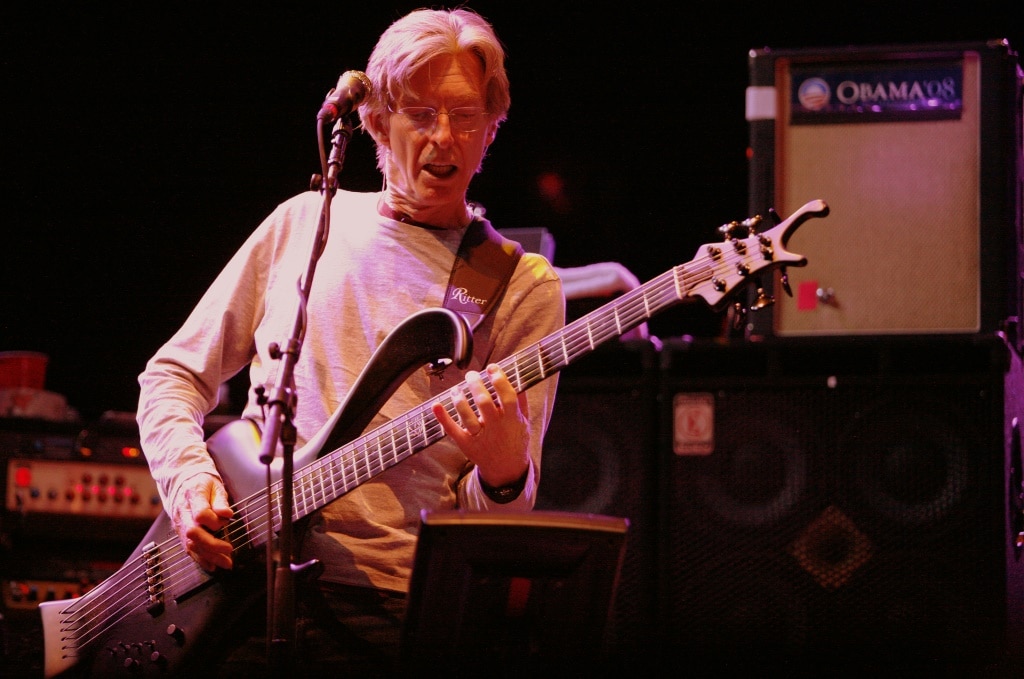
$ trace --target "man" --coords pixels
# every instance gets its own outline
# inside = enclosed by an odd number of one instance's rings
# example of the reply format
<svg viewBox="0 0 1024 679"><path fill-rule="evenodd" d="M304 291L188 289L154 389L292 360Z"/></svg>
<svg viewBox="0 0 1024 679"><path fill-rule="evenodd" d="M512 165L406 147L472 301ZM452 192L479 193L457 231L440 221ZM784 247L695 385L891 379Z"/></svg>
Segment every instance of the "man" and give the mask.
<svg viewBox="0 0 1024 679"><path fill-rule="evenodd" d="M138 419L144 449L166 509L187 552L206 570L233 568L232 545L215 533L234 515L222 475L203 441L203 420L216 406L220 384L247 367L252 388L243 416L262 421L261 388L275 385L282 363L270 347L290 340L301 304L305 327L294 371L296 448L311 440L339 407L388 333L417 311L442 305L463 236L474 222L485 222L482 209L467 201L468 188L509 109L509 92L502 47L488 22L469 10L417 10L393 23L380 38L368 62L369 93L357 109L363 127L373 138L385 186L375 194L338 191L331 201L331 230L318 261L308 301L298 300L297 284L306 269L323 202L321 193L309 192L284 202L262 223L221 272L179 331L153 356L140 376ZM524 511L533 507L540 475L542 441L555 399L555 377L519 394L496 363L563 327L565 306L560 280L545 258L527 253L520 258L501 297L473 333L473 355L467 369L418 370L396 389L370 425L375 427L428 402L446 436L430 447L366 480L316 513L302 539L303 559L316 557L325 568L319 581L334 615L357 640L331 649L344 658L362 645L394 658L422 509L462 508L475 511ZM450 388L465 379L477 408ZM440 404L441 397L451 398L452 414Z"/></svg>

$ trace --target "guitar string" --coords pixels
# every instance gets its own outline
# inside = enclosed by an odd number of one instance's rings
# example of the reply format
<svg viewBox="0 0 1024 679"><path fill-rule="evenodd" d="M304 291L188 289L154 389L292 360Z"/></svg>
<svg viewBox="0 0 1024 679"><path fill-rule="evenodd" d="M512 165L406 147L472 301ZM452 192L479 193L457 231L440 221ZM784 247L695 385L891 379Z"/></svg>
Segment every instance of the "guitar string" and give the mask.
<svg viewBox="0 0 1024 679"><path fill-rule="evenodd" d="M640 324L667 306L691 296L696 284L712 280L716 269L747 259L747 253L725 248L716 253L709 252L712 246L704 246L704 255L685 265L680 265L654 279L648 284L627 292L593 313L567 325L558 335L558 339L546 338L499 364L514 380L518 392L552 375L576 357ZM359 440L369 442L363 448L376 451L377 460L372 466L359 464L366 456L354 442L318 459L298 472L299 480L305 479L293 510L311 501L315 510L318 497L322 505L442 437L443 431L430 412L430 404L423 404L381 427L393 431L404 432L401 437L371 433ZM145 571L145 551L134 559L139 563L118 570L113 581L97 589L102 598L98 601L89 600L86 607L71 605L61 611L61 620L72 625L60 627L62 632L96 630L95 634L70 649L85 646L106 628L151 603L150 594L161 598L192 578L198 584L215 576L202 570L180 545L173 533L153 550L165 561L158 592L152 593L146 587L139 593L135 580L142 575L143 584L150 585L154 582ZM266 494L258 493L237 503L243 517L255 504L262 507L254 524L239 522L225 537L234 544L241 537L241 548L257 543L254 535L262 535L267 527ZM103 610L102 620L77 630L74 621L91 610ZM340 493L336 474L323 474L323 466L342 467ZM279 493L271 491L274 520L279 520ZM449 414L455 415L454 405L448 395L439 399ZM737 269L723 272L726 278L747 275ZM324 492L323 478L330 480L330 492ZM409 449L399 449L398 438L404 439ZM465 394L466 386L464 381L459 387ZM554 359L559 352L564 358Z"/></svg>
<svg viewBox="0 0 1024 679"><path fill-rule="evenodd" d="M592 347L594 344L592 323L587 325L588 340L587 345ZM573 337L573 330L571 327L565 337L569 337L568 344L572 344L576 341ZM352 472L347 468L352 466L348 465L345 472L344 486L347 488L349 484L347 476L348 477ZM435 432L427 431L425 433L428 440L435 434ZM378 455L382 454L385 450L380 445L378 440ZM619 302L614 310L617 312L619 311L618 307L623 306L622 302L627 300L619 300ZM452 405L450 401L444 405L451 413ZM520 382L520 387L524 379L524 376L520 373L517 377ZM628 325L632 323L637 318L628 318L625 323ZM173 574L174 570L173 563L169 563L170 568L168 569ZM563 350L568 354L572 354L573 352L563 346ZM183 557L191 561L191 558L186 555L179 555L179 557ZM358 480L360 473L355 469L356 479ZM532 381L533 378L528 375L526 377L527 381ZM596 313L595 317L602 315ZM541 360L541 365L543 368L543 360ZM640 314L641 319L645 314ZM384 462L382 457L381 464L385 463ZM408 438L409 434L407 432L406 437ZM563 345L565 342L564 337L563 339ZM396 456L395 461L399 460ZM121 610L125 609L122 605ZM653 288L658 286L651 286ZM542 358L543 353L540 354ZM617 324L618 320L616 320ZM263 528L265 528L264 524Z"/></svg>
<svg viewBox="0 0 1024 679"><path fill-rule="evenodd" d="M393 451L389 451L387 459L384 456L386 448L382 444L379 436L376 446L378 455L381 459L377 466L382 468L387 465L388 460L398 461L402 457ZM355 482L364 475L371 474L373 470L368 470L364 473L350 464L346 466L343 476L343 485L346 489L350 484L350 477L355 473ZM436 428L430 427L424 433L423 441L427 441L432 439L438 431ZM177 557L177 563L181 563L190 564L191 558L184 554L179 553ZM533 378L528 372L525 376L520 370L518 377L521 384L524 379L528 382L532 382ZM172 577L175 569L175 561L166 559L168 566L167 570ZM126 607L122 605L123 599L115 603L118 603L114 610L127 611ZM454 415L452 401L446 401L445 406L449 411L449 413ZM572 338L572 332L567 335L570 338L566 345L572 345L576 342ZM411 441L413 438L407 430L405 438ZM263 525L253 524L255 528L266 528L265 522ZM587 344L588 346L593 344L593 340L591 336ZM168 584L168 588L175 586L172 578L172 582ZM419 419L415 416L411 416L405 419ZM302 484L301 487L305 489L310 484ZM299 499L309 499L307 495ZM322 478L323 475L318 473L318 478ZM570 354L576 353L573 351L566 351ZM588 328L588 332L592 333L592 329ZM144 602L148 604L148 597ZM80 613L86 612L84 608ZM395 424L402 424L400 421ZM327 475L330 479L332 475ZM304 476L310 476L309 473ZM394 435L390 438L394 439ZM393 445L392 441L389 445ZM145 558L140 556L140 559ZM541 363L543 366L543 359Z"/></svg>
<svg viewBox="0 0 1024 679"><path fill-rule="evenodd" d="M564 335L563 340L563 351L568 355L575 355L576 349L570 350L571 345L579 346L581 336L575 334L576 329L570 327L566 333L560 333ZM520 391L524 381L532 384L536 376L543 379L544 375L543 364L543 353L541 343L539 343L537 348L542 350L539 352L538 357L541 361L540 365L542 369L540 373L536 373L532 375L529 373L523 375L521 370L517 376L519 381ZM635 313L622 321L616 318L616 332L618 332L620 323L626 326L632 326L635 322L640 322L649 315L646 310L642 313ZM593 330L594 322L585 324L581 324L579 328L585 328L587 337L586 346L591 347L595 346L593 335ZM359 471L351 469L351 464L348 464L343 475L345 492L349 486L349 478L354 472L357 481L361 475ZM609 310L615 311L618 318L620 307L628 305L630 295L626 294L619 298L614 305L614 308ZM437 434L438 427L430 427L424 431L425 437L427 441L432 440ZM192 562L191 558L181 550L176 550L182 553L177 555L176 559L177 563L185 563ZM642 295L646 296L646 294L656 290L659 284L656 279L655 283L645 289L640 293L634 296L640 297ZM168 586L163 589L169 589L174 585L173 576L175 572L175 562L169 562L168 566L169 575L172 576L172 581ZM395 456L395 453L391 453L392 457L389 466L404 458L401 456ZM378 439L377 448L379 457L384 452L384 448L380 444L381 437L377 437ZM453 405L449 399L444 404L451 414L453 410ZM412 413L410 413L406 420L418 418ZM596 318L602 315L609 315L595 312L594 317ZM384 459L381 457L381 465L385 464ZM265 497L261 503L265 505ZM409 434L407 431L406 438L409 438ZM654 305L660 307L661 303ZM266 523L261 527L265 529ZM351 452L346 456L351 457ZM525 353L531 353L528 349ZM309 476L309 474L303 474L303 476ZM319 474L317 478L322 478ZM250 504L247 499L246 504ZM176 536L172 539L176 541ZM605 340L601 339L598 343ZM245 531L244 526L241 530ZM684 269L684 278L686 273ZM511 365L505 369L511 368ZM171 539L166 542L172 542ZM607 319L604 324L607 324ZM382 465L381 469L385 468Z"/></svg>

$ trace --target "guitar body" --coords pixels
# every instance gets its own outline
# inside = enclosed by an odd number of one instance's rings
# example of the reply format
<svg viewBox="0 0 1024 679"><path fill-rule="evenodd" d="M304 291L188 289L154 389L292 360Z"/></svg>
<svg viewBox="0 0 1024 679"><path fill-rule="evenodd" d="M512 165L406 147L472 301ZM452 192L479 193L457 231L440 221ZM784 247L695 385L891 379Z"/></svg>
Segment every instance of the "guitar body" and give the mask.
<svg viewBox="0 0 1024 679"><path fill-rule="evenodd" d="M256 606L265 595L265 570L258 560L237 557L235 570L209 575L183 561L190 558L179 549L178 564L194 571L195 584L184 596L166 597L150 606L131 606L129 601L140 601L138 594L124 588L141 580L134 565L143 559L144 545L155 544L173 547L178 540L168 516L161 512L144 539L120 570L78 600L81 615L69 618L66 611L68 601L53 601L40 604L45 637L60 638L67 646L45 649L46 677L160 677L208 674L212 655L229 641L229 636L244 616L256 614ZM106 610L102 601L122 601L126 596L125 608ZM90 625L109 616L109 622L93 629Z"/></svg>
<svg viewBox="0 0 1024 679"><path fill-rule="evenodd" d="M235 547L235 569L210 574L202 570L185 552L166 513L162 511L122 568L77 600L40 603L43 624L45 677L162 677L207 674L210 661L229 642L241 619L264 613L255 611L255 604L265 600L267 573L265 549L254 549L267 543L266 500L269 473L271 483L280 482L282 461L279 455L269 466L260 463L261 431L253 420L239 419L224 425L206 443L233 501L237 516L226 531ZM463 316L446 309L429 309L413 314L387 336L360 375L346 401L316 437L293 455L295 469L306 467L318 457L325 444L349 439L362 431L391 394L414 371L427 363L452 362L463 367L471 355L471 333Z"/></svg>
<svg viewBox="0 0 1024 679"><path fill-rule="evenodd" d="M121 569L77 600L42 603L45 676L166 677L188 673L206 675L211 656L266 593L267 568L251 556L280 528L281 456L267 466L260 463L260 431L253 421L237 420L218 431L206 442L231 496L236 518L225 531L235 550L235 568L229 572L206 573L186 554L166 515L162 514ZM292 481L293 521L299 520L445 436L432 411L438 404L458 418L451 393L443 394L358 437L400 383L427 362L437 366L452 362L464 367L471 353L469 328L462 316L446 309L429 309L412 315L390 334L374 354L340 409L302 449L294 452ZM718 309L733 290L752 281L752 275L763 269L805 265L807 260L784 249L790 235L806 218L828 215L828 205L814 200L768 231L740 238L728 233L724 243L704 245L692 262L679 266L626 293L498 364L520 394L608 341L618 337L670 306L699 297ZM467 383L452 386L471 400Z"/></svg>

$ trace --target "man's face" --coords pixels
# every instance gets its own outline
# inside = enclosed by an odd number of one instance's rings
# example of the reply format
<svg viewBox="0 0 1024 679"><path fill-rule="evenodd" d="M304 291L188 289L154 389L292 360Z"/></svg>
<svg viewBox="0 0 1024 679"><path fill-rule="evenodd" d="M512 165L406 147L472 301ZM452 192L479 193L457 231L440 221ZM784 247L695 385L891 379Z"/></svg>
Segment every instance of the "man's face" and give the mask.
<svg viewBox="0 0 1024 679"><path fill-rule="evenodd" d="M421 221L429 221L430 214L437 217L434 223L443 223L446 215L465 213L465 198L470 181L478 169L496 130L491 116L486 113L482 66L473 55L465 54L458 57L436 57L416 72L411 81L411 94L392 104L394 111L415 107L429 107L440 114L433 116L430 112L413 115L397 112L389 113L390 123L386 142L391 152L385 169L389 188L397 207L417 216ZM456 108L471 115L448 116ZM474 111L483 113L473 117Z"/></svg>

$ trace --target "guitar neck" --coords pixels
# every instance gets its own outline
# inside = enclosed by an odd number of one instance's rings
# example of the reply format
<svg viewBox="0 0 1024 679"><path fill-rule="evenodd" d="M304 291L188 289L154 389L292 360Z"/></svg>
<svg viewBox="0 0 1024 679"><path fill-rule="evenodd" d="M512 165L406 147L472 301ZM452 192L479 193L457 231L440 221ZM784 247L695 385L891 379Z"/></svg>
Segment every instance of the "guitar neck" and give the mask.
<svg viewBox="0 0 1024 679"><path fill-rule="evenodd" d="M651 318L662 310L679 302L686 297L686 279L691 276L684 267L678 266L645 284L625 293L594 311L568 324L562 329L526 349L498 363L519 393L524 391L553 375L607 342L617 338Z"/></svg>
<svg viewBox="0 0 1024 679"><path fill-rule="evenodd" d="M517 392L522 392L545 380L598 347L636 327L667 307L679 302L686 297L687 279L695 275L680 265L672 270L620 296L591 313L568 324L562 329L499 363ZM321 508L333 500L401 461L443 438L445 434L432 412L432 403L425 403L335 450L322 454L312 463L295 472L294 515L299 519ZM440 403L456 418L456 411L450 395L446 394L439 398ZM467 386L464 381L456 387L472 402ZM711 274L695 274L702 279Z"/></svg>

